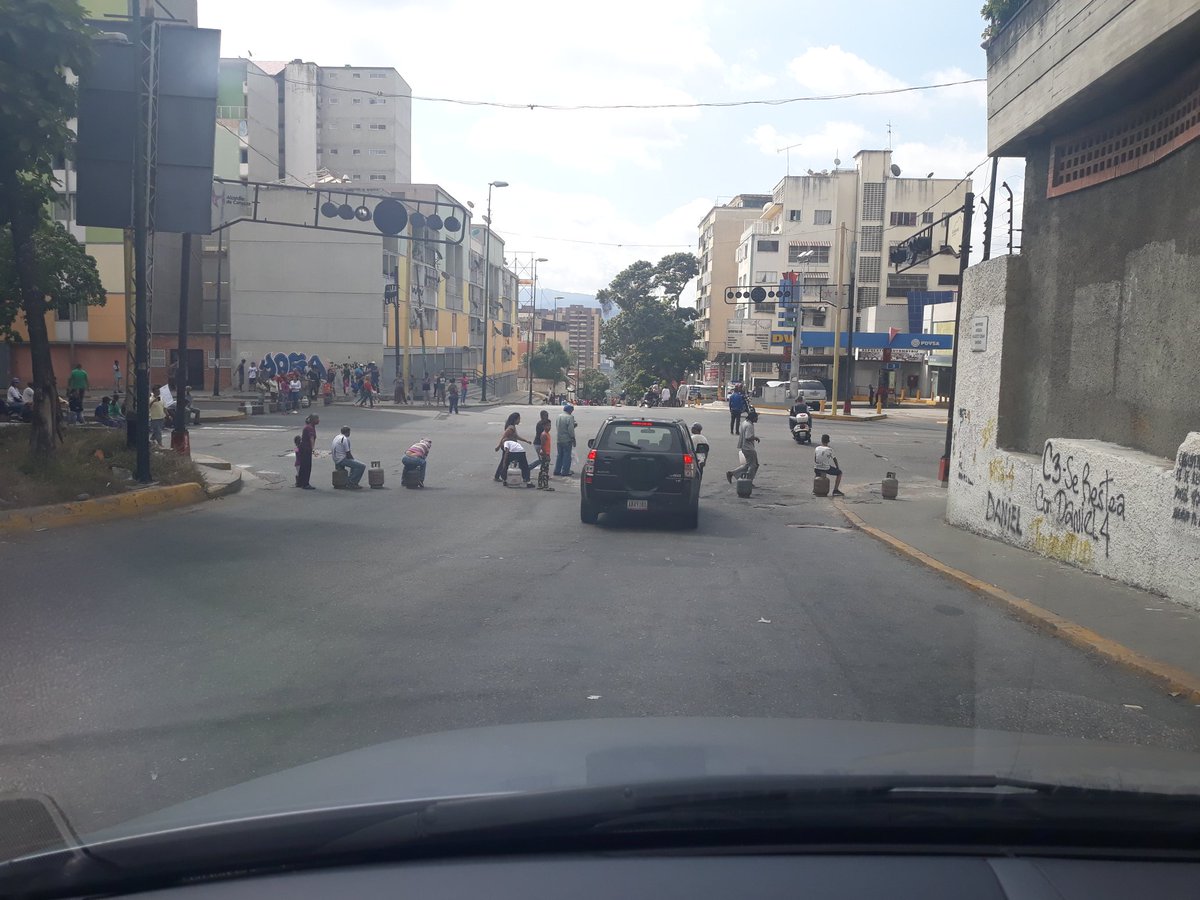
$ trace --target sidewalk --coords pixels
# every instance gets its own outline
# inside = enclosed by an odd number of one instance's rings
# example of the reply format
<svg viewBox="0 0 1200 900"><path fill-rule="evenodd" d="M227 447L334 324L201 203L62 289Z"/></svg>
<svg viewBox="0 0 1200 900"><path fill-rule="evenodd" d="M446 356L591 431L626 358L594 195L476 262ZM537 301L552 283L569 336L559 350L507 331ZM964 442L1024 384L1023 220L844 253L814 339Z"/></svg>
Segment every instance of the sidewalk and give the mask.
<svg viewBox="0 0 1200 900"><path fill-rule="evenodd" d="M1161 681L1171 693L1180 693L1200 706L1200 613L1159 597L952 526L945 522L945 489L935 482L923 481L902 485L900 495L894 502L882 499L879 486L864 486L837 504L853 523L903 553L989 596L1017 615L1115 663Z"/></svg>

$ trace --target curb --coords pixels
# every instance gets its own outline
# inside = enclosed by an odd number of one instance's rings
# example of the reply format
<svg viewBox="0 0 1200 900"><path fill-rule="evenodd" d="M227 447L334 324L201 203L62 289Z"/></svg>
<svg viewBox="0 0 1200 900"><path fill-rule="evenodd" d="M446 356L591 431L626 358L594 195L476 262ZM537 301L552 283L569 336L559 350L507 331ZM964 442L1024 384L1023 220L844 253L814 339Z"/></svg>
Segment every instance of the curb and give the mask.
<svg viewBox="0 0 1200 900"><path fill-rule="evenodd" d="M1047 631L1084 651L1094 653L1127 670L1157 681L1172 693L1176 693L1191 701L1200 703L1200 677L1177 667L1151 658L1074 622L938 560L887 533L866 523L854 513L845 508L841 501L835 499L834 504L853 526L907 556L985 596L1030 624Z"/></svg>
<svg viewBox="0 0 1200 900"><path fill-rule="evenodd" d="M11 511L0 516L0 534L34 531L117 519L194 504L207 499L202 485L195 482L155 488L147 488L123 494L88 500Z"/></svg>
<svg viewBox="0 0 1200 900"><path fill-rule="evenodd" d="M875 422L885 420L888 418L887 414L851 415L842 414L834 415L830 413L813 412L809 415L816 420L844 422L865 423Z"/></svg>
<svg viewBox="0 0 1200 900"><path fill-rule="evenodd" d="M243 474L241 469L233 469L228 471L231 477L227 480L219 481L210 480L209 476L205 475L204 493L208 499L220 499L238 493L244 486ZM224 470L215 470L220 471L224 474Z"/></svg>

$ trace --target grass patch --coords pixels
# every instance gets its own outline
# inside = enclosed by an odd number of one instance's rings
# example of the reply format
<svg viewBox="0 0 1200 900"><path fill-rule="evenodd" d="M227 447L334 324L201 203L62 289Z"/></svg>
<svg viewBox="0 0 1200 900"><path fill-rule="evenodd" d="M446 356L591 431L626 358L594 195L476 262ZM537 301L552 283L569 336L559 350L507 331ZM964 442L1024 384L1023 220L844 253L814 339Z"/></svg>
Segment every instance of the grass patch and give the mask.
<svg viewBox="0 0 1200 900"><path fill-rule="evenodd" d="M0 511L72 501L83 493L92 498L123 493L141 486L137 482L125 479L112 471L113 467L133 471L136 465L136 451L126 448L125 429L67 427L64 431L64 440L53 461L33 460L29 450L29 427L25 425L0 426ZM202 477L192 460L172 452L152 450L151 475L157 483L167 485L195 482L203 484ZM103 452L103 460L96 456L96 450Z"/></svg>

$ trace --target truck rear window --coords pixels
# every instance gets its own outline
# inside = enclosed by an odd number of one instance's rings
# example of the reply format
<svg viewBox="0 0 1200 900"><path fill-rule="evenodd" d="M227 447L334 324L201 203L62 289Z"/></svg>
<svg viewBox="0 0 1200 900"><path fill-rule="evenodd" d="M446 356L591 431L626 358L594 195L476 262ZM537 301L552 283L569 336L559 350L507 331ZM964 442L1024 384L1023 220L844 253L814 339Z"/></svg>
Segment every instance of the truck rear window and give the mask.
<svg viewBox="0 0 1200 900"><path fill-rule="evenodd" d="M614 425L605 430L598 443L598 449L607 450L641 450L651 452L684 452L678 428L669 426L641 425L625 423Z"/></svg>

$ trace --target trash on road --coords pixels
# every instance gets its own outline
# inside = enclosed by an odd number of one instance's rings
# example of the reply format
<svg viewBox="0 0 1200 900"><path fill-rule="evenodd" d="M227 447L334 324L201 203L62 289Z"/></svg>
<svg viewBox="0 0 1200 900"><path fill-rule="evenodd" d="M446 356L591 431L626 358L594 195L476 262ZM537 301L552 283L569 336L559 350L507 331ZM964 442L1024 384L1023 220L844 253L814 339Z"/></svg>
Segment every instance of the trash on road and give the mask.
<svg viewBox="0 0 1200 900"><path fill-rule="evenodd" d="M601 699L601 695L595 694L591 695L588 695L586 699L589 700L596 700Z"/></svg>
<svg viewBox="0 0 1200 900"><path fill-rule="evenodd" d="M760 616L758 623L769 624L771 624L771 620L765 618Z"/></svg>
<svg viewBox="0 0 1200 900"><path fill-rule="evenodd" d="M1124 708L1134 710L1143 710L1143 706L1135 704L1123 704Z"/></svg>

